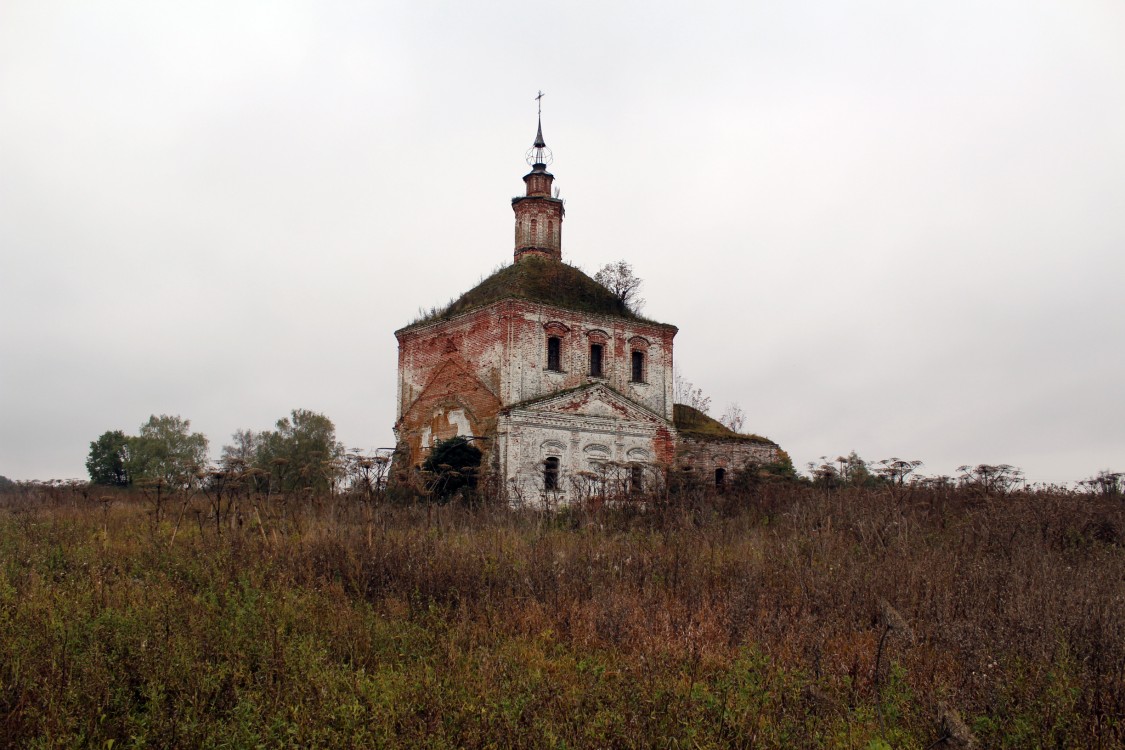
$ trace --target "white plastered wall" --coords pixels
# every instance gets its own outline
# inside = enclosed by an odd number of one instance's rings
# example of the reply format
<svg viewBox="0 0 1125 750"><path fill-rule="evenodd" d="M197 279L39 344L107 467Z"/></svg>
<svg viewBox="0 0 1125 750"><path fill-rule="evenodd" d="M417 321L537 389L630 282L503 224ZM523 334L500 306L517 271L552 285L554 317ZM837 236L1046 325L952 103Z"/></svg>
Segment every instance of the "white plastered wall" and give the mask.
<svg viewBox="0 0 1125 750"><path fill-rule="evenodd" d="M622 489L621 483L630 476L629 466L641 466L645 484L660 481L654 461L657 426L651 423L595 416L517 409L500 417L498 424L498 444L501 473L511 504L535 507L567 504L601 490L614 494ZM549 455L559 458L558 490L549 492L544 489L544 461Z"/></svg>

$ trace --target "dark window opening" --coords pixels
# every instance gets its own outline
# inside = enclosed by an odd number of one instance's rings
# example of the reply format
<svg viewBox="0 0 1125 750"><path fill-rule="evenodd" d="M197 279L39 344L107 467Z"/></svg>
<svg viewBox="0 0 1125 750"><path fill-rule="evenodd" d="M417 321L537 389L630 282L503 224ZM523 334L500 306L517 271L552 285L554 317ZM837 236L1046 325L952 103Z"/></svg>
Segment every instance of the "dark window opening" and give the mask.
<svg viewBox="0 0 1125 750"><path fill-rule="evenodd" d="M726 473L724 468L717 468L715 471L715 484L717 488L722 489L725 483L725 473Z"/></svg>
<svg viewBox="0 0 1125 750"><path fill-rule="evenodd" d="M599 377L603 376L603 346L600 344L591 344L590 351L590 376Z"/></svg>
<svg viewBox="0 0 1125 750"><path fill-rule="evenodd" d="M547 370L561 371L561 338L553 336L548 338L547 345Z"/></svg>
<svg viewBox="0 0 1125 750"><path fill-rule="evenodd" d="M632 354L632 382L644 382L644 353L639 351L634 351Z"/></svg>
<svg viewBox="0 0 1125 750"><path fill-rule="evenodd" d="M640 466L632 466L630 472L630 490L632 494L641 494L643 490L643 468Z"/></svg>
<svg viewBox="0 0 1125 750"><path fill-rule="evenodd" d="M555 457L547 457L544 463L544 490L558 490L559 463L559 458Z"/></svg>

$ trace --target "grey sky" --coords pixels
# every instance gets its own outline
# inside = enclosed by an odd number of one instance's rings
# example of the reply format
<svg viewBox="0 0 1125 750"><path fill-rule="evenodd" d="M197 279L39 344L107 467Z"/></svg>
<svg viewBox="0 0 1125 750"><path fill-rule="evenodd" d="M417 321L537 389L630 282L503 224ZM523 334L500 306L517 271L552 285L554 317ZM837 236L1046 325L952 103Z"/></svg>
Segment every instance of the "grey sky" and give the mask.
<svg viewBox="0 0 1125 750"><path fill-rule="evenodd" d="M209 437L215 455L236 428L266 429L295 407L327 413L348 447L391 446L397 345L391 333L426 307L442 304L512 257L511 196L518 194L535 123L534 93L544 89L544 129L567 210L563 257L590 272L625 257L645 281L646 314L680 326L675 353L680 372L712 397L714 416L735 400L747 411L747 428L778 440L798 464L855 449L866 458L922 458L925 473L952 473L959 463L1012 463L1038 481L1062 482L1125 466L1125 310L1125 6L1117 2L949 2L623 3L67 2L8 0L0 6L0 474L14 478L82 477L89 442L109 428L135 432L151 413L180 414Z"/></svg>

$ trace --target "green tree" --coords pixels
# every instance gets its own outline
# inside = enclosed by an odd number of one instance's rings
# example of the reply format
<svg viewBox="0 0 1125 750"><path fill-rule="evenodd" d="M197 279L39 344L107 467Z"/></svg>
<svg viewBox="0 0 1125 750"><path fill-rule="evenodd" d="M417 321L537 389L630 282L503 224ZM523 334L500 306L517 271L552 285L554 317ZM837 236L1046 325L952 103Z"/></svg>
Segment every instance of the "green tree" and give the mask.
<svg viewBox="0 0 1125 750"><path fill-rule="evenodd" d="M114 486L128 486L130 481L127 465L130 455L130 438L121 430L106 431L96 440L91 442L86 464L91 483L99 485Z"/></svg>
<svg viewBox="0 0 1125 750"><path fill-rule="evenodd" d="M134 483L150 483L161 482L171 487L184 487L190 484L194 477L207 463L208 442L203 433L190 433L190 421L177 416L153 415L141 426L139 436L129 438L129 456L126 466L129 478Z"/></svg>
<svg viewBox="0 0 1125 750"><path fill-rule="evenodd" d="M4 476L0 475L0 492L9 491L13 490L17 487L17 483L10 479Z"/></svg>
<svg viewBox="0 0 1125 750"><path fill-rule="evenodd" d="M768 478L786 481L797 481L799 477L791 458L785 451L779 449L777 452L777 458L772 462L762 465L763 472Z"/></svg>
<svg viewBox="0 0 1125 750"><path fill-rule="evenodd" d="M289 417L283 418L276 423L276 431L263 431L256 436L256 466L268 472L275 487L287 491L306 488L321 491L330 490L343 472L344 445L336 440L334 423L326 416L306 409L294 409Z"/></svg>
<svg viewBox="0 0 1125 750"><path fill-rule="evenodd" d="M437 478L433 490L434 497L441 500L446 500L460 490L464 489L470 492L475 489L482 453L464 436L455 436L436 443L423 465L423 469L434 474Z"/></svg>
<svg viewBox="0 0 1125 750"><path fill-rule="evenodd" d="M238 429L232 436L233 444L223 445L220 463L223 471L232 472L242 471L254 465L260 444L260 435L251 430Z"/></svg>

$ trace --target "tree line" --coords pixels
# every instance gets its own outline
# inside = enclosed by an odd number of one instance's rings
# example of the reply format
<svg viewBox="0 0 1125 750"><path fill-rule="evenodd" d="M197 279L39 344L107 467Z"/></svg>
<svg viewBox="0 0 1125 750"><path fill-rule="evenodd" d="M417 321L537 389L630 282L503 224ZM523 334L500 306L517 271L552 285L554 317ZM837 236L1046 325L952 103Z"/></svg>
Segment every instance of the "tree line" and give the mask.
<svg viewBox="0 0 1125 750"><path fill-rule="evenodd" d="M349 451L336 439L334 422L326 416L306 409L293 409L290 415L276 421L274 430L237 429L230 444L224 445L217 465L209 461L207 436L190 430L190 421L179 416L153 415L131 436L118 429L107 431L91 442L86 465L92 485L184 489L205 481L233 477L250 482L260 491L329 491L344 485L370 494L385 487L391 458L383 452L368 454L355 450ZM744 468L736 481L753 484L760 480L805 482L824 489L910 485L974 487L990 494L1004 494L1025 484L1022 470L1007 464L961 465L956 476L924 476L918 471L923 462L894 457L870 463L852 451L849 455L807 463L807 476L796 471L787 457L776 466ZM475 448L456 438L437 445L423 468L434 484L420 494L443 499L457 490L472 492L476 484L476 465L480 460ZM1125 495L1125 473L1106 470L1076 484L1087 491L1110 496ZM691 400L706 410L710 400L688 382L678 378L677 389L694 396ZM721 420L734 430L741 426L742 412L734 403ZM15 484L0 476L0 491ZM460 456L463 451L475 451L475 457Z"/></svg>
<svg viewBox="0 0 1125 750"><path fill-rule="evenodd" d="M327 416L306 409L293 409L289 416L278 419L273 430L238 429L233 435L231 443L223 446L218 465L212 465L208 453L209 442L202 433L192 432L189 420L169 415L152 415L140 428L136 435L128 435L120 430L107 431L90 443L86 466L92 484L106 486L162 486L172 489L182 489L210 476L236 474L281 491L304 490L325 491L331 489L347 472L349 458L357 461L358 453L349 453L337 439L333 422Z"/></svg>

